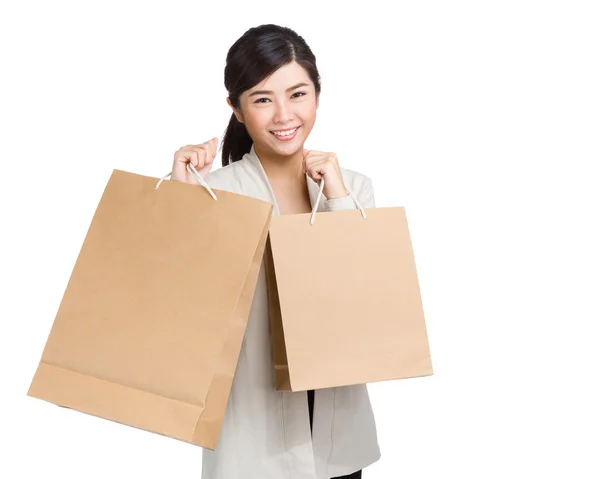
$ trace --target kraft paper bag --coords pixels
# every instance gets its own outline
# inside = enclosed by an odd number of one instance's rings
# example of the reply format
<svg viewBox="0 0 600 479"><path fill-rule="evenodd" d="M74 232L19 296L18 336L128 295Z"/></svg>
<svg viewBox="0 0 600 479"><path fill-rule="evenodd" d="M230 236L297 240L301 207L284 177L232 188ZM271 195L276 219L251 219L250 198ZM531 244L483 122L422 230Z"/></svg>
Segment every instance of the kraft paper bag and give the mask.
<svg viewBox="0 0 600 479"><path fill-rule="evenodd" d="M215 200L204 187L173 181L158 182L155 178L114 170L98 206L73 270L30 388L27 395L66 407L212 449L216 447L243 339L263 255L273 206L269 203L229 192L214 190Z"/></svg>
<svg viewBox="0 0 600 479"><path fill-rule="evenodd" d="M265 257L269 297L271 334L277 391L299 391L432 375L433 371L416 268L406 215L404 207L372 208L363 209L359 209L307 214L274 216L271 221Z"/></svg>

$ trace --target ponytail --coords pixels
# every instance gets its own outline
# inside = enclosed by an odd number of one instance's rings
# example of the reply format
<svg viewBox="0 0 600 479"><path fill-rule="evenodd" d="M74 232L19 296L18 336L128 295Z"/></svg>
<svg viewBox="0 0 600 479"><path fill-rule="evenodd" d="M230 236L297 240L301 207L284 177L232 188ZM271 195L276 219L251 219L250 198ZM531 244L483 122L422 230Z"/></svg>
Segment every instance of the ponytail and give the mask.
<svg viewBox="0 0 600 479"><path fill-rule="evenodd" d="M241 160L244 155L250 151L253 141L248 132L244 124L238 121L234 113L232 114L223 139L222 146L222 166L226 166L234 162Z"/></svg>

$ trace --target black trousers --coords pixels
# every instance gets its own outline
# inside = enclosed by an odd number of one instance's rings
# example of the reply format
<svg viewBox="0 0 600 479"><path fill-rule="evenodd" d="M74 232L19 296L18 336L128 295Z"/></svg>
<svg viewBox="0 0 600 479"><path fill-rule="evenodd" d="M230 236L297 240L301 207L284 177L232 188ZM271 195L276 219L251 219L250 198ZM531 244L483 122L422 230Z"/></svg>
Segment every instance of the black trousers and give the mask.
<svg viewBox="0 0 600 479"><path fill-rule="evenodd" d="M314 402L314 390L308 390L307 393L309 412L310 423L311 433L312 433L313 420ZM335 477L330 479L362 479L362 470L360 470L348 475Z"/></svg>

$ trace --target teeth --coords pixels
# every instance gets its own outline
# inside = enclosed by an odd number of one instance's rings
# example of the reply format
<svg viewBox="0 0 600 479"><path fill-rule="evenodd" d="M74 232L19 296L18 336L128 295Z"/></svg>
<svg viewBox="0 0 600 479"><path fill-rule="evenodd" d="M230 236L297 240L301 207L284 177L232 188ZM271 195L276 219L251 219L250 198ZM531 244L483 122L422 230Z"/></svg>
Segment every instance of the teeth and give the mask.
<svg viewBox="0 0 600 479"><path fill-rule="evenodd" d="M273 132L275 135L280 136L289 136L294 133L297 129L297 128L294 129L281 132Z"/></svg>

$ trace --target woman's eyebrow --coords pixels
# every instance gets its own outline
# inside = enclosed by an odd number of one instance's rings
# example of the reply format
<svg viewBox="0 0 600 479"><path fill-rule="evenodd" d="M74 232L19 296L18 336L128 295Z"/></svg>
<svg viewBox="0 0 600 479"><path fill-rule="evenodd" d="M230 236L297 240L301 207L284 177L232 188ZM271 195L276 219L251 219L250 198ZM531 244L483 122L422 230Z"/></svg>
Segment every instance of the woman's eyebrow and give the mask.
<svg viewBox="0 0 600 479"><path fill-rule="evenodd" d="M275 92L265 90L261 90L259 91L255 91L249 94L249 98L250 97L257 95L272 94ZM286 88L286 92L289 92L296 89L301 87L305 87L309 86L308 84L304 83L299 83L295 85L287 89Z"/></svg>

